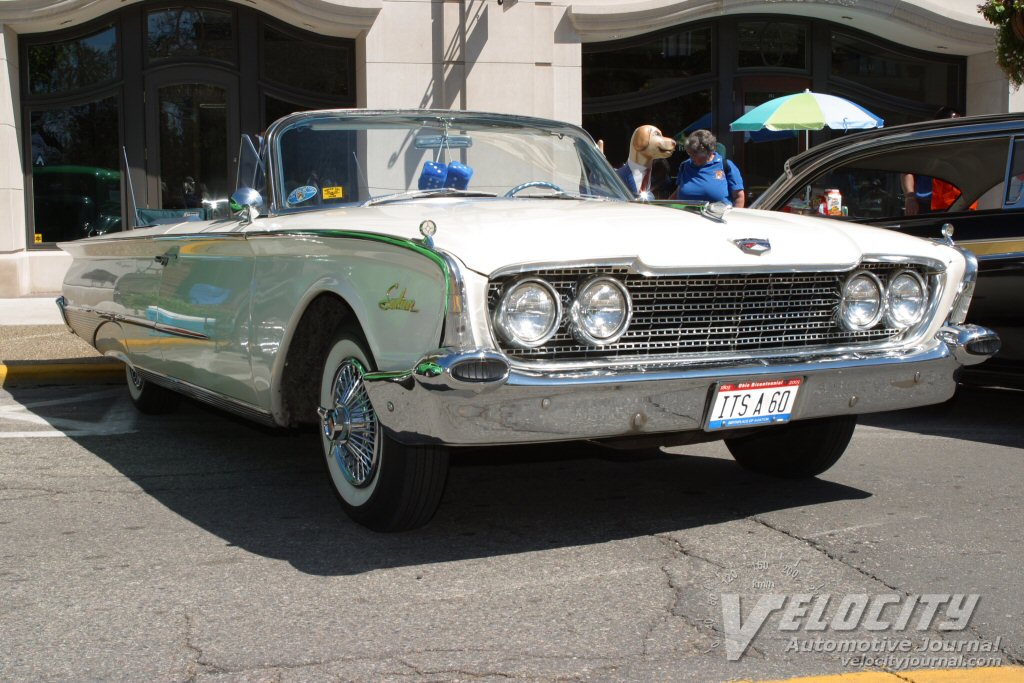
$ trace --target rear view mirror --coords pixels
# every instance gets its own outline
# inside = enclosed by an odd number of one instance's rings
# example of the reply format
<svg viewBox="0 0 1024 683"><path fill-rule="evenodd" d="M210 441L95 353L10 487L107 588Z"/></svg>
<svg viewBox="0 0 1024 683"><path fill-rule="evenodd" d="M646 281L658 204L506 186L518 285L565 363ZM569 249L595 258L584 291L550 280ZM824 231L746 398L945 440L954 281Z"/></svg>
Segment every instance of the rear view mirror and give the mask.
<svg viewBox="0 0 1024 683"><path fill-rule="evenodd" d="M418 135L413 142L416 149L440 149L444 148L453 149L464 149L472 146L472 138L467 135Z"/></svg>

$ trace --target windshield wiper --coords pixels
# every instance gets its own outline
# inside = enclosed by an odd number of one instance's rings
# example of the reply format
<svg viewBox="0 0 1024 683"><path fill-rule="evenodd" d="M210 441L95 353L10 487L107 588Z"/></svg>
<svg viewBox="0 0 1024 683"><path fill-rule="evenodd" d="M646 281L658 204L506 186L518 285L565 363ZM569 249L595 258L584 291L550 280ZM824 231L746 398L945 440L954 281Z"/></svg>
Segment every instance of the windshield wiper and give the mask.
<svg viewBox="0 0 1024 683"><path fill-rule="evenodd" d="M371 198L360 205L363 206L370 206L384 203L414 199L434 197L450 197L454 196L463 197L496 197L496 194L486 192L465 190L461 190L454 188L430 188L432 189L411 190L388 195L384 195Z"/></svg>

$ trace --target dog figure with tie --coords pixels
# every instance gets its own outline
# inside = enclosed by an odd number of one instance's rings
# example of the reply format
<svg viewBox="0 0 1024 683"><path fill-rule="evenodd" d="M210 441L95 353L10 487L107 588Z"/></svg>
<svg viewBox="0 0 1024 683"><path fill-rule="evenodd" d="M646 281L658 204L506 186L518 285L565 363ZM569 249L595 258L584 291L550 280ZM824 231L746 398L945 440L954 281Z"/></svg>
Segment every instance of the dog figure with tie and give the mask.
<svg viewBox="0 0 1024 683"><path fill-rule="evenodd" d="M677 144L674 139L662 135L661 131L654 125L646 124L636 128L631 137L629 157L626 163L615 171L637 199L646 201L654 198L652 191L652 174L655 160L669 158L676 149Z"/></svg>

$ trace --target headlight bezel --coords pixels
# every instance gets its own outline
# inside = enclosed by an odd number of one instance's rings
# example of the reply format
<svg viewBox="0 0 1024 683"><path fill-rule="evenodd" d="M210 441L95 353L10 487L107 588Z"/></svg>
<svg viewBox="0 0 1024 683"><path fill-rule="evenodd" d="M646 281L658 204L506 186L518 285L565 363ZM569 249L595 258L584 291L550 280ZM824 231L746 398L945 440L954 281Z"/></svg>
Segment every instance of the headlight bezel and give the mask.
<svg viewBox="0 0 1024 683"><path fill-rule="evenodd" d="M919 273L911 269L902 269L891 275L888 279L888 284L885 288L884 301L884 313L883 318L886 326L903 331L913 328L921 322L926 314L929 306L929 294L927 282ZM921 293L921 298L916 314L912 320L902 322L895 319L893 312L894 283L901 277L909 277L915 281Z"/></svg>
<svg viewBox="0 0 1024 683"><path fill-rule="evenodd" d="M557 332L561 325L563 314L561 297L553 285L542 278L533 276L529 276L516 279L508 283L501 294L494 312L493 321L495 329L503 340L514 346L527 349L540 347L547 343ZM524 340L512 332L507 306L510 296L519 288L529 284L537 285L547 293L554 306L554 314L543 335L534 340Z"/></svg>
<svg viewBox="0 0 1024 683"><path fill-rule="evenodd" d="M839 323L845 329L852 332L858 332L870 330L880 322L885 314L886 304L886 289L877 275L866 269L859 269L850 274L843 282L838 310ZM862 277L868 279L874 285L878 295L877 309L869 321L865 323L856 323L851 321L847 314L849 307L849 288L854 281Z"/></svg>
<svg viewBox="0 0 1024 683"><path fill-rule="evenodd" d="M582 281L577 287L569 312L571 334L581 343L599 347L606 346L616 343L627 331L632 318L633 310L632 298L627 287L619 279L606 275L597 275ZM620 295L623 302L624 315L614 333L606 337L599 337L588 330L583 319L580 301L586 291L591 288L604 284L610 284Z"/></svg>

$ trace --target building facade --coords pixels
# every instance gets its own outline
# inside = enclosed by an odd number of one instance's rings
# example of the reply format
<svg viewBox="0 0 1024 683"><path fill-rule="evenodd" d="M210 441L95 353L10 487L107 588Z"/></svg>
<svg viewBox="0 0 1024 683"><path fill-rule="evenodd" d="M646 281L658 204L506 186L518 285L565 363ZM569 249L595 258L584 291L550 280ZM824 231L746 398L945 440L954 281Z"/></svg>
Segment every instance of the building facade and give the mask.
<svg viewBox="0 0 1024 683"><path fill-rule="evenodd" d="M0 297L57 291L69 260L55 244L124 227L131 203L149 214L198 218L214 213L233 188L239 133L258 133L280 115L302 109L334 107L473 109L535 115L578 122L604 143L610 162L621 165L632 128L652 122L671 134L710 127L742 169L753 193L781 171L782 161L800 149L804 138L790 135L729 134L727 124L753 106L778 95L810 89L854 99L892 124L929 118L939 106L951 106L969 114L1023 110L1024 101L994 63L994 31L967 1L957 0L294 0L172 2L165 0L0 0ZM837 133L821 132L811 136L811 145Z"/></svg>

